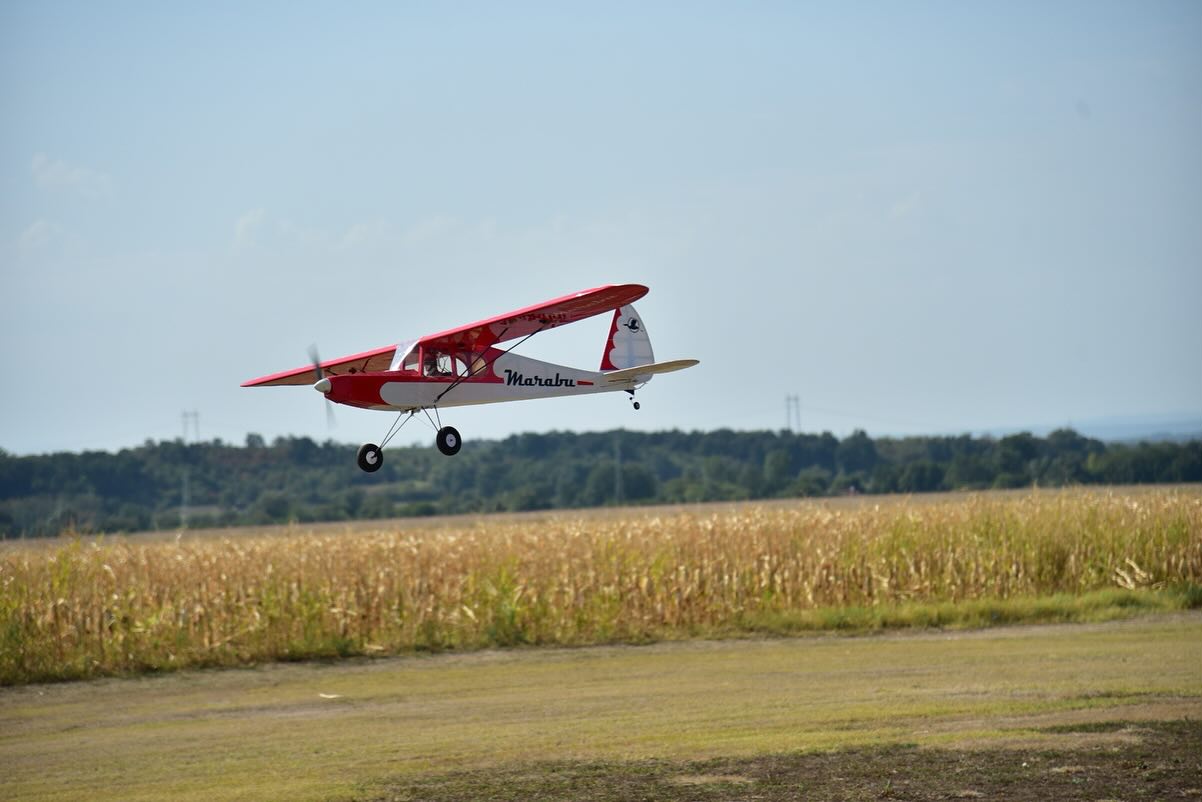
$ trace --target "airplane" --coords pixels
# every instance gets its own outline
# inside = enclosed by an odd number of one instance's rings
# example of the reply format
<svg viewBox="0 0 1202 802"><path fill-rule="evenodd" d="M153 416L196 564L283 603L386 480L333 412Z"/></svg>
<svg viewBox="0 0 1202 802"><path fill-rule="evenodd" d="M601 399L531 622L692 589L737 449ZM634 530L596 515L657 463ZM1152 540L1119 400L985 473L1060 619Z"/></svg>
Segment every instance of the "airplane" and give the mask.
<svg viewBox="0 0 1202 802"><path fill-rule="evenodd" d="M463 442L455 427L441 425L440 408L540 398L623 391L629 394L635 411L641 406L633 395L655 375L684 369L700 363L695 358L656 363L645 325L632 304L650 291L640 284L603 285L431 335L324 362L311 350L311 365L246 381L241 387L310 385L330 402L366 409L396 411L398 415L379 445L365 442L358 451L357 464L365 472L376 472L383 464L382 450L407 422L422 412L435 431L438 451L450 457L459 452ZM511 353L537 333L612 311L613 315L598 371L562 366ZM497 344L518 341L503 350Z"/></svg>

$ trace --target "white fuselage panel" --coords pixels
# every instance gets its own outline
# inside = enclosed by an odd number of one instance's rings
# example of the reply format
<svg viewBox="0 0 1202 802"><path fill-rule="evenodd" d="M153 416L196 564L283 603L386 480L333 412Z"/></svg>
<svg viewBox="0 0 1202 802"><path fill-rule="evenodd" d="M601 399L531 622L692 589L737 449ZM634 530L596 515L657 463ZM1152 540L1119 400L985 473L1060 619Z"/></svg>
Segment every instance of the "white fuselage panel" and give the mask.
<svg viewBox="0 0 1202 802"><path fill-rule="evenodd" d="M497 358L487 370L499 381L465 380L455 385L450 379L384 383L380 389L381 400L393 408L446 407L586 394L634 389L639 384L634 381L608 382L604 373L571 368L512 354L506 354Z"/></svg>

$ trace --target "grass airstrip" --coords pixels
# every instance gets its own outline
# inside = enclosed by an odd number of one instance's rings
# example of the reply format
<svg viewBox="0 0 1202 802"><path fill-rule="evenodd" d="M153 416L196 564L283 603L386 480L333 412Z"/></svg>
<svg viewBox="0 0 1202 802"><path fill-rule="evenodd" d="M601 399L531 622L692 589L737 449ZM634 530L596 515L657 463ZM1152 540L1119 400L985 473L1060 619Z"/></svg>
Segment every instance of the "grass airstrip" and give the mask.
<svg viewBox="0 0 1202 802"><path fill-rule="evenodd" d="M15 799L178 800L341 799L678 799L1181 798L1182 793L1202 794L1202 614L1193 612L1101 624L1001 628L971 632L709 641L570 649L529 649L182 672L159 676L22 686L0 692L0 797Z"/></svg>
<svg viewBox="0 0 1202 802"><path fill-rule="evenodd" d="M1087 490L744 505L455 519L352 527L101 538L0 545L0 685L0 753L0 799L717 799L1174 798L1202 793L1202 491L1190 487L1131 491Z"/></svg>

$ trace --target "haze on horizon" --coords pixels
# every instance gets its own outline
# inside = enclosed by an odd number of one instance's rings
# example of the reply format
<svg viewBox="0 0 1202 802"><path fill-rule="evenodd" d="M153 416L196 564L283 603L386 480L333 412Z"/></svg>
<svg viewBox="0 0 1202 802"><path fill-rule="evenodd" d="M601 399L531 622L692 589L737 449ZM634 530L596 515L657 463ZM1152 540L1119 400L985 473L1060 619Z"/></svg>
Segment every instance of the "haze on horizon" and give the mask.
<svg viewBox="0 0 1202 802"><path fill-rule="evenodd" d="M312 343L328 358L394 343L602 283L639 282L652 290L639 304L659 359L699 358L702 366L650 382L636 414L621 394L456 409L443 416L470 442L527 430L782 428L785 395L800 395L805 431L939 434L1115 418L1202 417L1202 5L1193 2L608 4L569 8L554 4L210 4L15 2L0 7L0 298L0 356L7 365L0 447L12 453L117 448L181 435L181 411L199 410L201 438L242 442L248 432L378 442L392 416L340 407L329 431L321 397L306 388L239 389L245 379L302 365ZM535 337L522 352L570 365L597 366L608 320L599 319ZM432 443L432 431L413 422L396 443Z"/></svg>

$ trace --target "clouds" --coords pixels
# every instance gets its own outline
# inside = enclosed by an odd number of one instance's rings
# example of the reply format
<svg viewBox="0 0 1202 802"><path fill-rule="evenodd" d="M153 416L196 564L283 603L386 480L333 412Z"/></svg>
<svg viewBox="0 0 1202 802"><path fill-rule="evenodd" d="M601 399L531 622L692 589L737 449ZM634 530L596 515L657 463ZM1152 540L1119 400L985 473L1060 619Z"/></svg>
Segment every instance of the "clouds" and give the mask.
<svg viewBox="0 0 1202 802"><path fill-rule="evenodd" d="M334 225L303 223L258 206L243 213L232 222L232 244L235 252L255 253L256 258L285 258L293 269L304 261L328 262L331 258L365 258L397 265L417 260L417 265L433 268L476 271L544 265L561 273L571 264L610 265L656 259L680 234L673 222L653 214L651 219L633 212L599 217L582 218L559 215L520 223L499 221L495 218L430 214L407 219L386 216Z"/></svg>
<svg viewBox="0 0 1202 802"><path fill-rule="evenodd" d="M114 182L111 176L104 172L58 159L39 151L30 160L30 176L34 186L44 197L35 200L31 195L26 203L28 210L37 216L32 222L14 227L13 231L20 230L15 239L18 253L29 256L39 253L43 256L56 251L53 247L75 238L79 233L80 219L71 220L73 212L76 218L85 213L81 208L71 209L71 201L81 199L88 202L110 199L113 193ZM87 218L91 218L92 203L87 203Z"/></svg>
<svg viewBox="0 0 1202 802"><path fill-rule="evenodd" d="M31 171L35 182L39 188L52 192L65 192L91 199L105 198L112 193L113 185L112 178L106 173L83 166L73 165L60 159L52 158L40 152L32 156Z"/></svg>
<svg viewBox="0 0 1202 802"><path fill-rule="evenodd" d="M263 226L266 216L265 210L261 208L255 208L245 213L235 222L234 231L234 243L237 248L244 248L253 245L256 239L256 235Z"/></svg>
<svg viewBox="0 0 1202 802"><path fill-rule="evenodd" d="M18 238L18 243L22 252L29 252L39 250L45 247L61 237L64 233L63 227L55 222L44 219L38 219L24 230Z"/></svg>
<svg viewBox="0 0 1202 802"><path fill-rule="evenodd" d="M889 210L888 217L893 220L900 220L908 217L921 211L923 200L923 194L921 190L917 190L906 197L894 203Z"/></svg>

